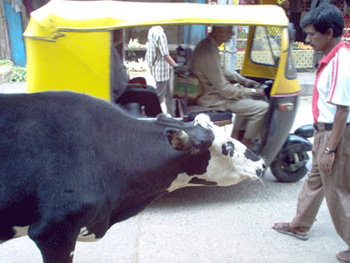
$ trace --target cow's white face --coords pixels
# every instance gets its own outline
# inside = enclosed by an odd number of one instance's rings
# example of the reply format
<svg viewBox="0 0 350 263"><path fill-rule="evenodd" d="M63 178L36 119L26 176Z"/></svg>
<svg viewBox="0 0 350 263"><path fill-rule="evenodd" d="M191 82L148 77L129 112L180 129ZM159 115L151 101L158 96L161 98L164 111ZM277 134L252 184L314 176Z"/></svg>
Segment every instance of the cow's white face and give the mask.
<svg viewBox="0 0 350 263"><path fill-rule="evenodd" d="M240 142L232 138L223 131L223 129L215 125L210 121L208 116L201 114L195 119L195 125L200 125L205 128L213 130L215 137L211 147L209 148L210 154L210 158L206 173L205 174L191 175L190 176L184 173L179 175L168 190L173 191L180 188L188 186L210 185L217 186L227 186L239 183L245 179L257 179L263 174L265 167L263 159L256 155Z"/></svg>

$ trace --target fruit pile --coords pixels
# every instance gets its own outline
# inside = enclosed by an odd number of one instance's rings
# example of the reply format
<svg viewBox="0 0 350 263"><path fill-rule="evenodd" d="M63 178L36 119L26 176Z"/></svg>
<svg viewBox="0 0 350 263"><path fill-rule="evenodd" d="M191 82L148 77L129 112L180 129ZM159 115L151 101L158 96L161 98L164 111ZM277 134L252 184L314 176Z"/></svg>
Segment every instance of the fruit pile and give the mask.
<svg viewBox="0 0 350 263"><path fill-rule="evenodd" d="M293 44L293 49L296 50L313 50L312 46L306 44L302 42L296 41Z"/></svg>
<svg viewBox="0 0 350 263"><path fill-rule="evenodd" d="M246 45L247 45L247 41L246 40L238 39L237 38L236 47L237 51L245 51Z"/></svg>
<svg viewBox="0 0 350 263"><path fill-rule="evenodd" d="M348 9L344 17L345 26L342 37L345 43L345 44L349 49L350 47L350 17L349 12L350 14L350 9Z"/></svg>
<svg viewBox="0 0 350 263"><path fill-rule="evenodd" d="M342 37L348 39L350 36L350 29L349 31L347 27L346 29L344 29Z"/></svg>

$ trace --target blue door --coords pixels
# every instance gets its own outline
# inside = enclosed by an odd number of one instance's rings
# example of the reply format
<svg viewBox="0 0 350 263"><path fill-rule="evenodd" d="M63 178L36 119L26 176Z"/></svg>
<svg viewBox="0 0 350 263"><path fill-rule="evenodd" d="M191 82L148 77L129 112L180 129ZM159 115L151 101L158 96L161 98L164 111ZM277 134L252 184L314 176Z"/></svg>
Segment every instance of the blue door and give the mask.
<svg viewBox="0 0 350 263"><path fill-rule="evenodd" d="M20 66L24 67L26 65L25 44L24 46L23 29L22 22L21 13L16 13L14 9L13 7L12 9L11 4L10 4L3 0L5 12L5 14L8 26L9 31L9 35L11 48L10 47L11 54L11 58L13 58L13 61L16 66Z"/></svg>

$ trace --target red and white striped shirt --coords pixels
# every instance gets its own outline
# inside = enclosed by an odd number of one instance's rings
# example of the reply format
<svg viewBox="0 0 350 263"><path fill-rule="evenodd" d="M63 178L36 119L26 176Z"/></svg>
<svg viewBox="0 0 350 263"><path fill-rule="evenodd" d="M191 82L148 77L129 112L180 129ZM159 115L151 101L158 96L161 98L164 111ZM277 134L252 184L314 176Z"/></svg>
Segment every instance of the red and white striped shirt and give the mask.
<svg viewBox="0 0 350 263"><path fill-rule="evenodd" d="M319 63L319 67L316 74L316 79L313 93L312 106L314 122L319 123L333 123L336 110L336 105L346 106L350 106L350 50L346 47L344 42L342 41L335 46L329 54L321 59ZM350 113L347 119L347 123L350 123Z"/></svg>

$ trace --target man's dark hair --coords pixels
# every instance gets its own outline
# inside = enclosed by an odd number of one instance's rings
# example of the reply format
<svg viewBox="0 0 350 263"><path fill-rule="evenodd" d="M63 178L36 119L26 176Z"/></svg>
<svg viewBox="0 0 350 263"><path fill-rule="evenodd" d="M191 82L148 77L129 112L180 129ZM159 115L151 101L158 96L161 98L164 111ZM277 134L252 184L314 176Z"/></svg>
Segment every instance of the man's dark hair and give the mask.
<svg viewBox="0 0 350 263"><path fill-rule="evenodd" d="M333 37L339 37L343 34L344 24L344 20L343 15L339 9L333 5L329 4L323 4L307 13L301 22L301 27L305 27L312 24L316 30L322 34L326 33L329 28L333 29Z"/></svg>

